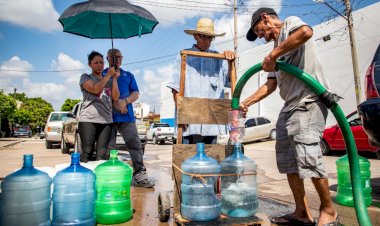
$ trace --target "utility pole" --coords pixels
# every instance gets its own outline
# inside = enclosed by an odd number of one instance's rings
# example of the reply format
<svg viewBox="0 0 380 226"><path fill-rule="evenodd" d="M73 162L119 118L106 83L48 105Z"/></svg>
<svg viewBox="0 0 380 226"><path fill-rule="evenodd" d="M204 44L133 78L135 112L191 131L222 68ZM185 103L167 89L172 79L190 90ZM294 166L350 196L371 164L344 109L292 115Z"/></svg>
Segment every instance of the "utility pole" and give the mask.
<svg viewBox="0 0 380 226"><path fill-rule="evenodd" d="M234 52L236 56L237 54L237 49L238 45L237 38L237 0L234 0Z"/></svg>
<svg viewBox="0 0 380 226"><path fill-rule="evenodd" d="M313 0L316 2L323 3L335 12L337 13L345 19L348 23L348 29L349 33L350 41L351 52L353 69L354 79L355 88L356 100L357 105L359 105L360 104L362 99L361 96L362 95L360 77L359 72L359 68L357 59L356 42L353 26L352 11L352 9L351 4L349 0L344 0L345 8L345 15L343 15L336 10L331 6L323 0Z"/></svg>
<svg viewBox="0 0 380 226"><path fill-rule="evenodd" d="M346 15L348 23L349 35L350 39L351 53L353 66L354 78L355 85L356 99L357 105L359 105L360 104L362 99L361 98L362 93L361 90L361 86L357 56L356 45L356 41L354 33L353 25L352 12L352 8L349 0L345 0L346 11Z"/></svg>

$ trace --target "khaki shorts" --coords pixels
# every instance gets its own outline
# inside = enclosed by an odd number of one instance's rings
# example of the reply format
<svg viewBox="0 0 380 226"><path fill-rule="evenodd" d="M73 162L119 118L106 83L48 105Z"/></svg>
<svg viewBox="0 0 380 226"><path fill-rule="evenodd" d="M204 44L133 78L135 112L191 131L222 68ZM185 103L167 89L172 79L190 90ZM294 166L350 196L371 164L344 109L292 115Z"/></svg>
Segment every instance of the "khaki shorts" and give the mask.
<svg viewBox="0 0 380 226"><path fill-rule="evenodd" d="M281 112L276 125L276 155L277 165L280 173L289 174L293 173L298 174L300 178L327 178L327 174L322 159L322 154L319 143L321 139L323 131L325 127L327 115L327 108L319 101L304 104L289 112Z"/></svg>

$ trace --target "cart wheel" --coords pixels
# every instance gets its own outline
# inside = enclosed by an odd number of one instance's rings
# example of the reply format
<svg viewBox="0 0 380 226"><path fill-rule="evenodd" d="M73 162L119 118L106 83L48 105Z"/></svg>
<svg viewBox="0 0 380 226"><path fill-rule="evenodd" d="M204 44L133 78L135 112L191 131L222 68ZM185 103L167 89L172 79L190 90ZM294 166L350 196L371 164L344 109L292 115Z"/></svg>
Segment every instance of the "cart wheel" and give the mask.
<svg viewBox="0 0 380 226"><path fill-rule="evenodd" d="M169 194L165 192L161 192L158 197L158 216L161 222L167 222L170 216L170 199Z"/></svg>

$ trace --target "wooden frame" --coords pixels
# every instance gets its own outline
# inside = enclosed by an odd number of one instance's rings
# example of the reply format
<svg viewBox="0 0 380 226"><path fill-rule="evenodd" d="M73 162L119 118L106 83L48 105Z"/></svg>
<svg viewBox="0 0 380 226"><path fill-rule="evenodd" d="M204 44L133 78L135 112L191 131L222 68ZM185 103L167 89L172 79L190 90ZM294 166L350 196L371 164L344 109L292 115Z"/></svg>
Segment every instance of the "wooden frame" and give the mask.
<svg viewBox="0 0 380 226"><path fill-rule="evenodd" d="M196 124L197 118L199 119L197 124L227 124L228 120L228 111L226 110L230 108L230 100L211 99L207 99L207 104L205 102L206 98L184 98L185 85L186 71L186 62L187 56L191 56L211 58L222 59L226 60L224 54L209 53L185 50L180 51L182 61L181 62L180 87L179 97L177 101L177 118L180 122L177 121L178 125L177 136L177 143L182 145L182 138L183 130L180 124ZM231 86L231 93L233 93L236 82L236 77L235 60L228 60L229 68L229 74ZM200 103L205 103L201 106L211 106L203 109L198 107L196 109L200 109L204 112L211 112L211 116L197 112L191 111L191 108L194 109L193 106Z"/></svg>

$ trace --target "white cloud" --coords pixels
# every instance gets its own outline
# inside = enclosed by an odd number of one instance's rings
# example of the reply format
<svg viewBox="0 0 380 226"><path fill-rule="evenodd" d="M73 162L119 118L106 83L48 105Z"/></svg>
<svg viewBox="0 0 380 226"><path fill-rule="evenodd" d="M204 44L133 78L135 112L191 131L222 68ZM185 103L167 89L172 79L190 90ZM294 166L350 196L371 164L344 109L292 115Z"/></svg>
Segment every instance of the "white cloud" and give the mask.
<svg viewBox="0 0 380 226"><path fill-rule="evenodd" d="M17 56L13 56L10 60L3 62L0 66L0 78L4 79L5 78L9 79L22 78L26 78L29 76L27 71L31 70L33 67L29 62L22 60Z"/></svg>
<svg viewBox="0 0 380 226"><path fill-rule="evenodd" d="M79 86L75 89L71 88L64 84L54 83L34 83L27 79L23 79L23 86L21 92L25 92L28 97L41 97L48 102L52 104L55 110L59 110L64 102L65 99L69 98L73 99L78 97L79 93Z"/></svg>
<svg viewBox="0 0 380 226"><path fill-rule="evenodd" d="M139 100L150 105L151 107L155 107L156 112L159 111L160 104L161 90L160 85L161 87L161 82L169 80L174 72L175 68L173 63L170 64L162 67L160 67L153 71L154 70L146 70L142 72L143 82L143 84L139 85L140 91L140 96Z"/></svg>
<svg viewBox="0 0 380 226"><path fill-rule="evenodd" d="M48 32L61 29L61 26L58 20L59 15L54 8L52 0L32 0L34 1L26 0L0 0L0 21L9 22L23 27L30 28L35 28L41 31Z"/></svg>
<svg viewBox="0 0 380 226"><path fill-rule="evenodd" d="M57 60L53 60L51 66L53 70L57 70L62 72L58 72L63 76L67 78L65 82L69 84L78 84L81 74L86 71L82 69L87 69L83 63L81 61L72 59L72 58L64 53L59 53Z"/></svg>
<svg viewBox="0 0 380 226"><path fill-rule="evenodd" d="M17 86L17 92L24 92L29 97L40 97L52 104L55 110L59 110L65 99L69 98L74 99L81 98L81 92L78 84L80 76L84 71L77 71L76 69L84 69L84 64L77 60L72 59L71 57L61 52L56 59L52 61L52 70L64 70L58 74L64 77L66 81L59 83L50 81L46 82L34 82L31 80L32 76L30 76L28 71L32 70L33 66L29 62L22 60L17 56L12 57L10 60L3 62L0 66L0 89L3 89L7 93L13 92L13 88ZM71 71L63 71L68 69ZM9 71L2 71L4 70L11 70Z"/></svg>

